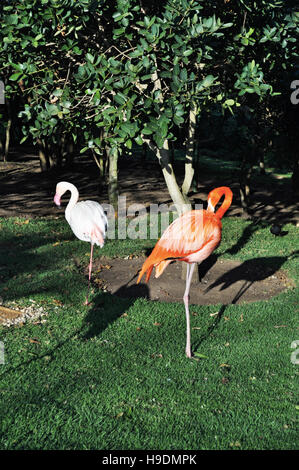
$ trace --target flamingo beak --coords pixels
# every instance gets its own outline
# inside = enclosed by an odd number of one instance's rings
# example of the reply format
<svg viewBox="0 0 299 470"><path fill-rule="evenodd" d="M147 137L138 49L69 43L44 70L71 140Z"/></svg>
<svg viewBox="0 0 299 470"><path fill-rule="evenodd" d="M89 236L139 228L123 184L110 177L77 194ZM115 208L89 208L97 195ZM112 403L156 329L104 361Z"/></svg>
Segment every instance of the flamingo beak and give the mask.
<svg viewBox="0 0 299 470"><path fill-rule="evenodd" d="M56 193L54 197L54 203L60 208L61 206L60 195Z"/></svg>

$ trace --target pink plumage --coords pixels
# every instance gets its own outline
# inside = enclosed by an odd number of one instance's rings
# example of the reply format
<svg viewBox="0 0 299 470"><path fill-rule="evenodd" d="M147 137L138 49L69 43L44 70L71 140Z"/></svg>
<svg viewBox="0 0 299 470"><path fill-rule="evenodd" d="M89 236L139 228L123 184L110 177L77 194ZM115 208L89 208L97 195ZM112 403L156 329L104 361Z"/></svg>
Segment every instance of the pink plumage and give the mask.
<svg viewBox="0 0 299 470"><path fill-rule="evenodd" d="M227 187L219 187L210 192L208 198L208 206L207 210L195 210L187 212L175 220L165 231L160 239L156 244L151 254L145 261L139 274L137 282L138 284L145 273L147 283L155 266L155 277L159 277L170 263L175 260L188 262L187 267L186 287L184 295L187 328L186 335L186 354L189 359L192 355L190 340L189 297L190 287L195 264L200 262L209 257L211 253L215 250L221 241L221 236L222 226L221 219L230 206L232 201L232 191ZM225 198L220 208L215 212L215 207L224 194Z"/></svg>

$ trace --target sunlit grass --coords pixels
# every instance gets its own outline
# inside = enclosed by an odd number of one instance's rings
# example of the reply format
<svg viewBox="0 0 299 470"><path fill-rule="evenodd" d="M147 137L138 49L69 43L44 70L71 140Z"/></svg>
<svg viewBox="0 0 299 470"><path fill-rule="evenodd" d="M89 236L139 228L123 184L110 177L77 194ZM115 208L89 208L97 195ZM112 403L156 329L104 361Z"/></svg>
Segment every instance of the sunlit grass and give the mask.
<svg viewBox="0 0 299 470"><path fill-rule="evenodd" d="M140 299L120 299L98 290L93 295L94 304L89 307L82 306L87 284L82 272L89 262L89 244L76 239L64 219L34 219L13 218L0 220L1 296L5 304L15 301L19 305L29 304L33 301L47 309L46 323L27 323L20 327L0 328L0 338L5 348L5 364L0 366L0 418L1 424L0 445L3 449L298 449L298 436L296 428L298 421L298 366L291 362L291 343L298 338L298 288L293 288L267 301L236 305L192 306L193 347L201 357L199 361L187 360L184 354L185 338L184 306L180 303L163 303ZM298 276L298 229L290 224L282 228L287 234L282 237L274 237L266 224L253 224L238 218L225 217L223 221L223 240L217 251L220 256L243 261L261 257L269 264L279 257L282 267L296 283ZM95 248L95 256L124 257L130 254L141 255L153 247L156 240L108 240L103 249Z"/></svg>

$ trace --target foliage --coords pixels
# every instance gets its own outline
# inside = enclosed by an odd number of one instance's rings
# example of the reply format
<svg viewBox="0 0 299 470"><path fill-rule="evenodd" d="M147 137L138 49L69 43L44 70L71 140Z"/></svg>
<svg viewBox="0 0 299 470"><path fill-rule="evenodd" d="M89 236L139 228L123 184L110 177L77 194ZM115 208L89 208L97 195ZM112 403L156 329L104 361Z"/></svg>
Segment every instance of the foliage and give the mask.
<svg viewBox="0 0 299 470"><path fill-rule="evenodd" d="M77 142L83 152L90 149L101 155L106 147L112 155L131 150L133 145L147 143L161 149L167 141L173 141L189 119L191 109L195 102L198 120L217 103L221 109L233 112L245 104L255 108L264 100L273 103L282 89L281 82L288 67L292 67L297 56L296 43L299 15L279 0L257 2L253 1L217 2L198 0L170 0L152 3L136 0L119 0L115 2L91 0L42 0L5 1L1 5L3 26L0 32L0 43L3 53L0 59L0 70L6 85L7 100L17 94L23 102L22 116L24 139L30 136L37 142L41 141L56 150L63 137Z"/></svg>

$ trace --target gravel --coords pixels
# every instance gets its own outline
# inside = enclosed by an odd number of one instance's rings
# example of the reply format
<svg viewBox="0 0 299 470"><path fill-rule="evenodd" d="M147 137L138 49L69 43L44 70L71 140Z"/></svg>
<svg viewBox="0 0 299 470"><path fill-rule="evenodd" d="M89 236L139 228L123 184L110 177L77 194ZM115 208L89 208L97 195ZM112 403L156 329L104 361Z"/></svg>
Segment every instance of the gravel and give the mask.
<svg viewBox="0 0 299 470"><path fill-rule="evenodd" d="M30 299L31 305L24 307L19 306L16 302L11 302L8 304L1 304L5 307L10 308L19 312L22 314L15 318L8 318L2 321L0 325L9 327L15 325L19 325L23 324L28 321L35 321L35 323L44 323L47 321L44 317L48 315L47 311L41 306L37 304L34 300Z"/></svg>

